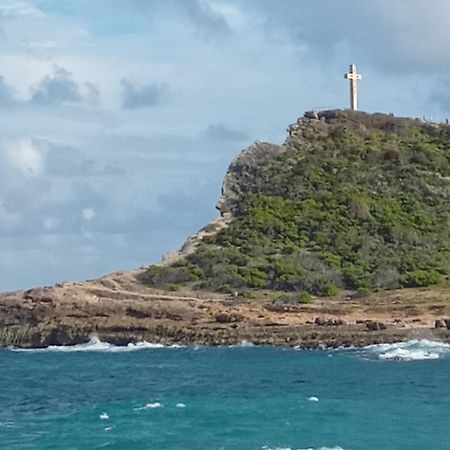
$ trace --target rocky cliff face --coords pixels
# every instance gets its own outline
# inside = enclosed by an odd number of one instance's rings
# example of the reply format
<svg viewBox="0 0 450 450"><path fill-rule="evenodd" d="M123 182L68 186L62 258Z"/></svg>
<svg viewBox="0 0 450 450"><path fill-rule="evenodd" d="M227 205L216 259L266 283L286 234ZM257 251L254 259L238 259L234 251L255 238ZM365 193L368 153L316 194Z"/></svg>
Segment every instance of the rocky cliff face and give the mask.
<svg viewBox="0 0 450 450"><path fill-rule="evenodd" d="M222 194L216 206L220 212L221 216L227 219L232 219L235 215L240 196L246 193L246 187L254 175L256 168L270 164L274 158L286 151L286 146L257 141L244 150L232 161L226 174L222 186Z"/></svg>

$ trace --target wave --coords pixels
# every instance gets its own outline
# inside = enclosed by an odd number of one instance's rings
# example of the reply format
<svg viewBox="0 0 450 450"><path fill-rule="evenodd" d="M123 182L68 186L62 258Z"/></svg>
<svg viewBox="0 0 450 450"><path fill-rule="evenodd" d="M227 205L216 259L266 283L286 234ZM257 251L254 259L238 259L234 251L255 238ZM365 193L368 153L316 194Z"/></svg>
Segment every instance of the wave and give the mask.
<svg viewBox="0 0 450 450"><path fill-rule="evenodd" d="M378 359L382 360L407 361L430 360L445 358L450 356L450 344L424 339L412 340L390 344L380 344L368 346L364 350L369 352Z"/></svg>
<svg viewBox="0 0 450 450"><path fill-rule="evenodd" d="M256 345L252 342L244 340L236 344L234 344L228 345L228 348L240 348L255 347Z"/></svg>
<svg viewBox="0 0 450 450"><path fill-rule="evenodd" d="M118 346L99 340L98 337L93 337L86 343L68 346L51 346L43 348L33 349L24 349L12 347L8 349L18 352L127 352L148 349L171 348L180 348L180 346L172 346L166 347L162 344L156 343L150 343L145 341L136 343L130 343L126 346Z"/></svg>
<svg viewBox="0 0 450 450"><path fill-rule="evenodd" d="M162 408L163 406L164 405L160 402L156 401L156 402L147 403L147 404L141 407L134 408L134 411L138 411L142 410L153 409Z"/></svg>

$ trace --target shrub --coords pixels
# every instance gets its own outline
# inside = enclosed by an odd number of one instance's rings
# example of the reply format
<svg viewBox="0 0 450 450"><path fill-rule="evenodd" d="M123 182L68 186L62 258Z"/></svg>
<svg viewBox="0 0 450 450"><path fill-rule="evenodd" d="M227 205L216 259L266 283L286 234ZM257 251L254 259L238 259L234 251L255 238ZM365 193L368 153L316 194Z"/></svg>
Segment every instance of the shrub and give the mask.
<svg viewBox="0 0 450 450"><path fill-rule="evenodd" d="M192 273L188 269L184 267L175 267L173 266L169 267L153 265L149 267L144 277L144 281L147 283L159 286L167 287L173 285L185 283L192 281L193 279Z"/></svg>
<svg viewBox="0 0 450 450"><path fill-rule="evenodd" d="M322 286L321 286L319 290L319 294L323 296L331 297L336 296L339 292L339 288L336 286L332 284L326 284Z"/></svg>
<svg viewBox="0 0 450 450"><path fill-rule="evenodd" d="M435 271L414 270L416 271L405 273L401 278L401 282L403 286L408 287L424 287L432 285L442 283L443 279L441 275Z"/></svg>

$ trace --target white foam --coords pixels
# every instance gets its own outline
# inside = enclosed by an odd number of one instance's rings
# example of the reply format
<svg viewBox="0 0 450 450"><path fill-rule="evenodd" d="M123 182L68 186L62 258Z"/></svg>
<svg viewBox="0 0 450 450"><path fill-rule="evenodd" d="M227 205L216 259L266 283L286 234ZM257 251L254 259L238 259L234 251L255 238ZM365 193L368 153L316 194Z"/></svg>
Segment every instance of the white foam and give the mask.
<svg viewBox="0 0 450 450"><path fill-rule="evenodd" d="M438 359L450 356L450 345L442 342L424 339L419 340L412 340L391 344L381 344L368 346L365 349L375 354L378 359L383 360L410 361L425 360L431 360Z"/></svg>
<svg viewBox="0 0 450 450"><path fill-rule="evenodd" d="M141 407L134 408L135 411L150 409L155 409L164 407L163 406L163 404L159 402L151 402L153 403L148 403L145 405Z"/></svg>
<svg viewBox="0 0 450 450"><path fill-rule="evenodd" d="M154 349L165 348L164 344L154 343L150 343L145 341L136 343L130 343L126 346L118 346L105 342L99 340L98 337L94 336L86 343L68 346L50 346L45 348L33 349L24 349L11 347L10 350L18 352L93 352L127 352L148 349ZM177 348L176 346L172 346L173 348Z"/></svg>
<svg viewBox="0 0 450 450"><path fill-rule="evenodd" d="M186 405L183 403L177 403L176 406L178 408L186 408Z"/></svg>
<svg viewBox="0 0 450 450"><path fill-rule="evenodd" d="M105 412L102 412L99 416L100 419L103 420L107 420L109 419L109 415Z"/></svg>
<svg viewBox="0 0 450 450"><path fill-rule="evenodd" d="M319 398L315 396L310 396L308 399L308 401L313 402L319 402Z"/></svg>
<svg viewBox="0 0 450 450"><path fill-rule="evenodd" d="M11 428L14 426L14 422L12 421L8 421L6 422L0 422L0 427Z"/></svg>
<svg viewBox="0 0 450 450"><path fill-rule="evenodd" d="M150 403L146 404L144 408L147 409L152 409L159 408L163 406L160 402L152 402L154 403Z"/></svg>
<svg viewBox="0 0 450 450"><path fill-rule="evenodd" d="M252 342L244 340L236 344L229 345L228 347L231 348L240 348L253 347L256 345Z"/></svg>

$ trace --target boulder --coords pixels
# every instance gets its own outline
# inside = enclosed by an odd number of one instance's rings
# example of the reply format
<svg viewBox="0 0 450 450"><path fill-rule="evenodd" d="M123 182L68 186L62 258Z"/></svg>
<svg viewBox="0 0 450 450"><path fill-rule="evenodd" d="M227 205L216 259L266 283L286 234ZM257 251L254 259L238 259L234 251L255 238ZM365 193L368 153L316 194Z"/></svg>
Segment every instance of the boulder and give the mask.
<svg viewBox="0 0 450 450"><path fill-rule="evenodd" d="M446 321L442 319L437 319L436 321L435 319L435 324L434 328L438 329L439 328L446 328Z"/></svg>
<svg viewBox="0 0 450 450"><path fill-rule="evenodd" d="M366 328L370 331L386 330L386 326L384 323L380 322L372 321L373 320L370 320L366 321Z"/></svg>
<svg viewBox="0 0 450 450"><path fill-rule="evenodd" d="M230 323L237 322L241 319L239 317L233 314L221 313L220 313L215 316L215 321L218 323Z"/></svg>

